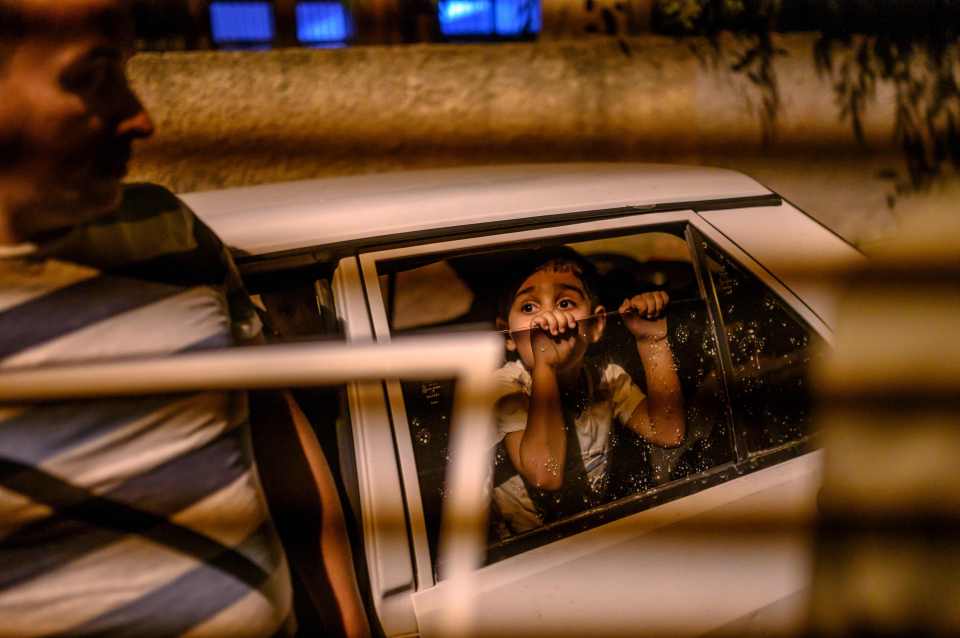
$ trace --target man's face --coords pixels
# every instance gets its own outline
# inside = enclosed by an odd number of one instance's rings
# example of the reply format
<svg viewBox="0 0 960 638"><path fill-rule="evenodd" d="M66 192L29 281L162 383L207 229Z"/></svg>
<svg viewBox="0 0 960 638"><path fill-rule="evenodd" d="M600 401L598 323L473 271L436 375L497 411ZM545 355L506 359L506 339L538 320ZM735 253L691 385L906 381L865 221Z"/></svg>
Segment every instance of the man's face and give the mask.
<svg viewBox="0 0 960 638"><path fill-rule="evenodd" d="M26 0L21 3L25 12L37 12L43 21L50 19L50 31L33 30L19 43L0 72L0 150L6 157L0 169L5 175L6 205L16 232L24 238L73 225L103 215L118 204L133 140L152 135L153 124L127 83L125 66L131 50L128 34L117 14L101 19L90 19L122 5L112 0Z"/></svg>

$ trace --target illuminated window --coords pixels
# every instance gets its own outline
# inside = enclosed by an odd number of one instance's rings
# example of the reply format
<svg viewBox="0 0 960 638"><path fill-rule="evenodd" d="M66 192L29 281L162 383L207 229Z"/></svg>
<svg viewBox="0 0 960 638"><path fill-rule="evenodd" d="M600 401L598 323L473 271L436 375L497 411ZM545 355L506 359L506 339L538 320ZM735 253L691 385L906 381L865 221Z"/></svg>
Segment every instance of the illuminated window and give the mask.
<svg viewBox="0 0 960 638"><path fill-rule="evenodd" d="M299 2L296 7L298 40L304 44L343 44L351 37L352 33L350 18L346 7L338 2Z"/></svg>
<svg viewBox="0 0 960 638"><path fill-rule="evenodd" d="M539 0L440 0L438 4L439 21L442 33L449 38L512 38L536 35L540 30L541 19Z"/></svg>
<svg viewBox="0 0 960 638"><path fill-rule="evenodd" d="M274 23L271 2L225 2L217 1L210 4L211 33L214 42L219 45L268 45L274 38Z"/></svg>
<svg viewBox="0 0 960 638"><path fill-rule="evenodd" d="M540 4L538 0L497 0L496 7L496 29L498 36L513 37L528 34L533 35L539 33L541 27Z"/></svg>
<svg viewBox="0 0 960 638"><path fill-rule="evenodd" d="M494 29L493 8L491 0L447 0L439 3L439 18L442 31L446 36L462 36L493 35Z"/></svg>

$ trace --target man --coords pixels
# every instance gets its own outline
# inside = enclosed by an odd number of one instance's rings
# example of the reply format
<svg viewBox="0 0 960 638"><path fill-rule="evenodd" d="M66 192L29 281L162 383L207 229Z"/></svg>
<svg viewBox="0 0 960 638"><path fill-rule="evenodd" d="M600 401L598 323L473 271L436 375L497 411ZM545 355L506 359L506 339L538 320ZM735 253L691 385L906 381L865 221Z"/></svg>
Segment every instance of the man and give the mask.
<svg viewBox="0 0 960 638"><path fill-rule="evenodd" d="M359 596L335 486L312 431L288 394L266 397L257 411L272 418L253 425L260 466L254 465L246 394L208 392L186 395L0 407L0 628L2 635L259 636L288 635L294 631L287 556L279 544L273 521L290 533L287 546L305 555L294 563L314 600L335 599L344 633L363 636L369 632ZM261 324L220 241L170 194L157 187L121 187L133 141L151 136L154 125L127 83L125 68L132 33L120 0L0 0L0 369L84 359L180 352L261 340ZM268 489L269 513L260 478Z"/></svg>

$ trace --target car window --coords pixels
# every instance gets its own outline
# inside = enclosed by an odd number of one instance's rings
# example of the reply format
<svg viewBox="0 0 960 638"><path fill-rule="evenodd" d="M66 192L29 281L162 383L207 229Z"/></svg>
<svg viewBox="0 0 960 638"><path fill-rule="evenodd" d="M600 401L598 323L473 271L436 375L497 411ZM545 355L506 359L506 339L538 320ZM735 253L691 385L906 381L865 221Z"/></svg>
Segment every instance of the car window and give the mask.
<svg viewBox="0 0 960 638"><path fill-rule="evenodd" d="M338 320L331 283L333 276L333 264L322 264L309 270L283 271L245 278L251 297L264 317L266 341L273 343L345 339L343 328ZM344 506L349 536L356 556L363 556L360 529L360 501L352 422L346 397L346 385L293 389L293 394L312 426L333 475Z"/></svg>
<svg viewBox="0 0 960 638"><path fill-rule="evenodd" d="M824 343L783 301L752 274L712 245L706 245L705 251L715 288L732 364L734 411L741 428L747 451L756 453L800 440L811 433L811 393L808 378L811 359L824 351Z"/></svg>
<svg viewBox="0 0 960 638"><path fill-rule="evenodd" d="M308 340L344 340L344 334L336 318L336 312L329 278L300 277L276 278L260 286L252 297L264 315L267 339L272 342L282 342Z"/></svg>
<svg viewBox="0 0 960 638"><path fill-rule="evenodd" d="M504 338L504 363L498 374L498 429L490 435L495 461L491 471L492 495L488 560L497 560L624 514L613 510L627 502L641 509L643 496L680 483L735 461L729 411L714 332L681 225L644 232L567 242L561 246L547 243L377 263L382 298L391 334L470 330L498 331ZM558 414L564 419L567 455L552 471L563 475L561 488L542 489L517 464L509 443L524 437L533 389L530 370L523 359L521 344L526 338L532 349L535 338L528 332L511 330L506 314L509 298L530 267L530 255L549 254L559 249L579 256L590 265L592 281L587 292L589 311L577 329L594 330L603 314L603 329L587 349L575 383L569 380L557 402ZM400 386L417 470L430 549L435 559L448 453L448 428L455 387L451 381L402 382ZM640 353L637 338L617 311L624 299L660 291L669 295L663 328L666 358L652 359ZM655 431L638 429L635 413L642 404L653 421L683 424L681 439L666 446ZM677 418L669 414L670 406L652 407L662 390L649 387L649 378L657 385L666 370L652 370L658 366L670 369L677 388Z"/></svg>

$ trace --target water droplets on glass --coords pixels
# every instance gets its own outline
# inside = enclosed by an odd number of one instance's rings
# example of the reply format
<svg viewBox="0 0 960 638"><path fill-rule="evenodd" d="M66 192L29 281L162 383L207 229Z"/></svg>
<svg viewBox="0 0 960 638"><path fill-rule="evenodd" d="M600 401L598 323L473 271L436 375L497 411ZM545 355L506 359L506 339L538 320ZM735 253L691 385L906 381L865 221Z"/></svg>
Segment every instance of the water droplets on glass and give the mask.
<svg viewBox="0 0 960 638"><path fill-rule="evenodd" d="M418 444L424 446L429 444L431 440L431 431L427 428L420 428L416 430L415 440Z"/></svg>

